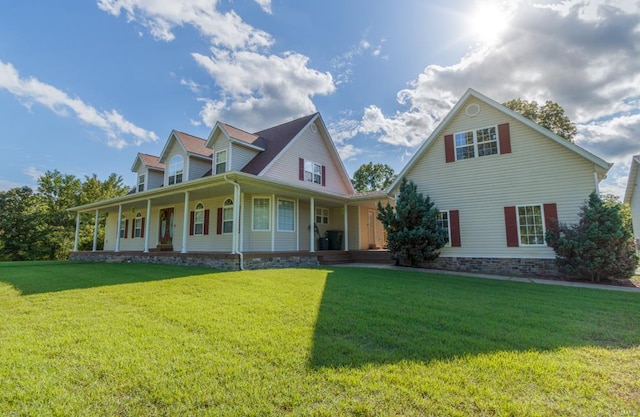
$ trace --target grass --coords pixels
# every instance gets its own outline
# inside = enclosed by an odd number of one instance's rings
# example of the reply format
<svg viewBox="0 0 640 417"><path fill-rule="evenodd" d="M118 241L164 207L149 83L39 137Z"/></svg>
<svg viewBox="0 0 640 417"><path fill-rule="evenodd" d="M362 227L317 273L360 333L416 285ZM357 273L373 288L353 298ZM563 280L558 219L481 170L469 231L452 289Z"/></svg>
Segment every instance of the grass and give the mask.
<svg viewBox="0 0 640 417"><path fill-rule="evenodd" d="M392 272L373 269L333 268L221 272L198 268L132 264L58 263L0 263L0 416L141 415L418 415L619 416L640 414L640 294L488 280L418 272Z"/></svg>

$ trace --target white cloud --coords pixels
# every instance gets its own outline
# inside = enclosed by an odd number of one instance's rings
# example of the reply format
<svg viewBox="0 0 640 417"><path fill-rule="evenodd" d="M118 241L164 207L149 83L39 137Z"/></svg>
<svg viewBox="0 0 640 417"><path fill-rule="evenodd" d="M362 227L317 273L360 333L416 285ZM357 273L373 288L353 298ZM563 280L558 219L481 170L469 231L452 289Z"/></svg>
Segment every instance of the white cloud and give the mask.
<svg viewBox="0 0 640 417"><path fill-rule="evenodd" d="M283 56L273 55L266 55L251 51L233 51L213 49L210 57L196 53L191 54L198 64L205 68L216 81L222 92L220 99L200 99L206 102L201 112L202 120L210 127L220 120L243 127L248 130L254 130L266 127L271 124L284 121L292 117L305 115L315 112L315 107L311 99L315 95L324 95L332 93L335 88L331 74L317 71L308 67L308 60L306 56L294 53L288 53Z"/></svg>
<svg viewBox="0 0 640 417"><path fill-rule="evenodd" d="M38 179L45 174L44 172L32 166L29 166L23 170L23 173L29 177L36 183Z"/></svg>
<svg viewBox="0 0 640 417"><path fill-rule="evenodd" d="M343 146L338 146L337 149L340 156L343 161L347 161L352 158L362 153L362 150L357 148L353 145L352 144L348 144Z"/></svg>
<svg viewBox="0 0 640 417"><path fill-rule="evenodd" d="M66 93L33 77L27 78L21 78L17 70L12 64L0 61L0 87L5 89L15 96L23 100L25 105L29 107L34 103L42 104L58 115L65 116L73 114L84 123L100 129L107 135L107 142L109 146L120 148L130 144L138 145L144 142L155 141L159 138L154 132L140 128L127 120L115 110L105 111L99 111L78 98L69 97Z"/></svg>
<svg viewBox="0 0 640 417"><path fill-rule="evenodd" d="M360 129L386 143L414 148L426 138L467 88L471 87L501 102L517 97L539 101L552 100L560 104L579 129L578 143L607 160L618 163L640 152L640 125L638 121L640 89L640 3L622 0L615 2L596 0L589 2L573 1L557 2L549 6L530 5L523 1L512 8L510 22L492 43L478 45L457 63L449 66L430 65L405 89L398 92L397 100L403 109L387 116L379 107L372 105L365 107ZM620 170L612 170L606 184L619 183Z"/></svg>
<svg viewBox="0 0 640 417"><path fill-rule="evenodd" d="M190 80L180 79L180 85L186 86L195 94L200 94L203 90L207 88L207 86L205 85L201 85L192 80Z"/></svg>
<svg viewBox="0 0 640 417"><path fill-rule="evenodd" d="M364 36L359 43L337 57L333 58L332 63L332 67L336 75L336 84L338 85L350 82L353 72L354 60L358 57L363 55L367 51L371 51L371 56L375 57L379 57L382 50L382 45L387 41L383 37L375 48ZM383 57L385 60L387 57Z"/></svg>
<svg viewBox="0 0 640 417"><path fill-rule="evenodd" d="M271 4L271 0L255 0L256 2L257 3L258 3L265 13L272 14Z"/></svg>
<svg viewBox="0 0 640 417"><path fill-rule="evenodd" d="M269 46L274 42L270 34L254 28L246 23L233 11L222 13L218 12L216 8L218 0L99 0L98 7L104 11L118 17L123 12L128 21L135 21L147 28L153 37L159 40L172 41L175 37L172 29L178 26L191 25L210 40L214 46L235 49L255 49ZM256 0L263 10L270 12L270 0Z"/></svg>

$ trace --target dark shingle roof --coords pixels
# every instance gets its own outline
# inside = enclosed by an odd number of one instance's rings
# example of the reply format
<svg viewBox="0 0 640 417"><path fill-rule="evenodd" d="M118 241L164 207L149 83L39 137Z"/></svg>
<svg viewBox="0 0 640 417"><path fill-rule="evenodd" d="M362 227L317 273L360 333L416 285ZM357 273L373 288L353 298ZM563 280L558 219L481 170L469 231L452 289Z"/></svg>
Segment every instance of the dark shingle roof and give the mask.
<svg viewBox="0 0 640 417"><path fill-rule="evenodd" d="M314 113L277 126L273 127L254 133L253 136L259 137L251 143L266 150L255 156L242 170L242 172L257 175L268 165L317 114L318 113Z"/></svg>

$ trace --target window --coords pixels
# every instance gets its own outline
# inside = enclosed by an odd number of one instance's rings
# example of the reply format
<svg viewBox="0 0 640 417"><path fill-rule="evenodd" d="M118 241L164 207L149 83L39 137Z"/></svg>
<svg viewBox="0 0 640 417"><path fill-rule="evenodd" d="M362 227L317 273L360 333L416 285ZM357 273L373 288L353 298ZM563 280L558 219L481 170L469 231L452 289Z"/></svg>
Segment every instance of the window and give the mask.
<svg viewBox="0 0 640 417"><path fill-rule="evenodd" d="M257 231L266 231L270 230L270 198L266 197L255 197L253 200L253 213L252 230Z"/></svg>
<svg viewBox="0 0 640 417"><path fill-rule="evenodd" d="M279 200L277 205L278 223L278 231L295 231L295 211L294 213L295 203L290 200Z"/></svg>
<svg viewBox="0 0 640 417"><path fill-rule="evenodd" d="M498 154L498 140L496 126L471 131L458 133L454 134L455 154L456 160L460 160L490 155Z"/></svg>
<svg viewBox="0 0 640 417"><path fill-rule="evenodd" d="M127 222L124 215L122 215L120 223L120 227L119 236L120 238L124 238L128 237L126 235L127 226L126 224Z"/></svg>
<svg viewBox="0 0 640 417"><path fill-rule="evenodd" d="M445 245L447 246L450 244L451 240L450 228L449 219L449 212L447 211L441 211L438 215L437 222L438 226L446 231L445 236Z"/></svg>
<svg viewBox="0 0 640 417"><path fill-rule="evenodd" d="M134 232L132 237L137 238L142 237L142 218L141 213L137 213L137 214L134 221Z"/></svg>
<svg viewBox="0 0 640 417"><path fill-rule="evenodd" d="M169 168L169 174L168 181L169 185L177 184L183 182L183 174L184 164L182 156L177 155L170 159Z"/></svg>
<svg viewBox="0 0 640 417"><path fill-rule="evenodd" d="M205 211L203 203L198 203L195 208L194 212L193 223L194 223L193 228L193 234L198 235L203 235L204 233Z"/></svg>
<svg viewBox="0 0 640 417"><path fill-rule="evenodd" d="M226 167L227 163L227 150L224 150L216 152L215 161L215 173L218 174L223 173L227 171Z"/></svg>
<svg viewBox="0 0 640 417"><path fill-rule="evenodd" d="M315 163L311 161L305 161L304 166L304 171L305 169L304 175L305 181L312 182L318 184L322 184L322 165Z"/></svg>
<svg viewBox="0 0 640 417"><path fill-rule="evenodd" d="M138 184L137 191L139 192L143 192L145 187L145 176L144 174L140 174L138 177Z"/></svg>
<svg viewBox="0 0 640 417"><path fill-rule="evenodd" d="M233 233L233 199L226 199L223 204L222 229L222 233Z"/></svg>
<svg viewBox="0 0 640 417"><path fill-rule="evenodd" d="M328 224L329 222L329 210L325 208L317 208L315 209L316 215L316 221L314 221L318 224Z"/></svg>
<svg viewBox="0 0 640 417"><path fill-rule="evenodd" d="M518 206L517 209L518 216L517 218L518 222L519 240L521 245L546 245L544 237L545 231L543 214L541 205L533 205L531 206Z"/></svg>

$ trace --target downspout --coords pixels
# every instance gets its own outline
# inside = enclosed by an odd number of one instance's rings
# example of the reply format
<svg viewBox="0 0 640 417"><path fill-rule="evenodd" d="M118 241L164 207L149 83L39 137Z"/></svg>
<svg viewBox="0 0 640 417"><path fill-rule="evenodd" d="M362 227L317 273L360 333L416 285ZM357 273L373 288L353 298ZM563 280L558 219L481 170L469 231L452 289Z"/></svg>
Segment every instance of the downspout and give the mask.
<svg viewBox="0 0 640 417"><path fill-rule="evenodd" d="M240 211L240 196L241 192L240 185L236 182L228 178L226 173L223 177L226 182L234 186L234 228L232 242L232 252L239 255L240 263L240 270L244 270L244 265L243 254L238 245L239 238L238 234L235 230L240 231L240 220L238 214Z"/></svg>

